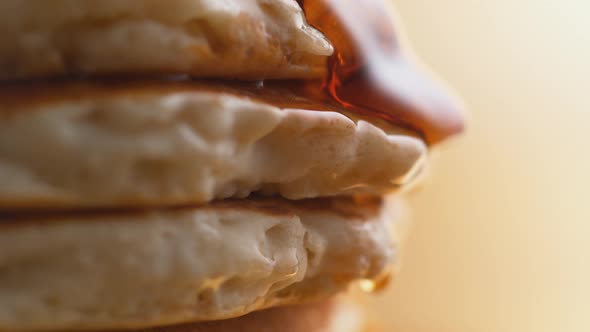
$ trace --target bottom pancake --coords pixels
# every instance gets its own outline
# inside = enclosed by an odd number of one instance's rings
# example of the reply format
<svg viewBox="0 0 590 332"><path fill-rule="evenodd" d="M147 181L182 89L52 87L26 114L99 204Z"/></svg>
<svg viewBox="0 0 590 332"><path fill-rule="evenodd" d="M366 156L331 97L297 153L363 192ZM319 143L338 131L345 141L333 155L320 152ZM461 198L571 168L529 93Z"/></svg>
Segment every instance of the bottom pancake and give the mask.
<svg viewBox="0 0 590 332"><path fill-rule="evenodd" d="M277 198L250 199L223 201L200 207L134 212L92 213L72 213L65 215L16 217L4 216L0 219L0 331L91 330L127 329L231 318L278 305L303 303L324 299L347 288L355 280L382 278L395 254L390 224L392 204L374 200L361 201L350 198L308 200L295 202Z"/></svg>
<svg viewBox="0 0 590 332"><path fill-rule="evenodd" d="M269 309L252 313L242 317L226 320L182 325L142 330L132 332L278 332L368 332L363 312L354 303L333 300L325 302L311 304L288 306Z"/></svg>

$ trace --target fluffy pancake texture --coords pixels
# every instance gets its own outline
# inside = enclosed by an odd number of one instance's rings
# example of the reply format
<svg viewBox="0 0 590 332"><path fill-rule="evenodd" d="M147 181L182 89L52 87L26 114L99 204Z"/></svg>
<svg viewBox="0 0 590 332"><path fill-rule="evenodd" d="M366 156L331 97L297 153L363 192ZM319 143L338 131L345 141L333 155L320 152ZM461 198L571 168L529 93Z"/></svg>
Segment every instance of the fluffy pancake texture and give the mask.
<svg viewBox="0 0 590 332"><path fill-rule="evenodd" d="M3 41L0 47L0 80L33 78L75 74L82 75L133 73L190 73L200 77L265 78L309 78L323 76L326 58L332 53L332 46L322 34L307 24L302 11L295 0L167 0L2 0L0 4L0 37Z"/></svg>
<svg viewBox="0 0 590 332"><path fill-rule="evenodd" d="M362 279L380 279L387 270L396 252L390 223L394 205L375 200L356 201L350 198L308 200L296 202L280 199L251 199L227 200L208 204L201 207L134 212L56 214L51 216L28 215L3 215L0 223L0 331L101 330L124 328L142 328L198 321L231 318L269 307L324 299L346 289L351 282Z"/></svg>
<svg viewBox="0 0 590 332"><path fill-rule="evenodd" d="M228 320L184 325L143 330L140 332L260 332L274 332L278 331L285 332L368 332L362 310L354 303L340 299L320 303L281 307L253 313L242 317Z"/></svg>
<svg viewBox="0 0 590 332"><path fill-rule="evenodd" d="M363 120L356 120L335 111L283 109L258 100L234 93L216 91L196 82L178 85L171 82L143 85L77 83L63 87L56 83L49 87L0 87L0 207L9 208L117 207L128 206L166 206L209 202L214 199L243 198L252 193L277 194L290 199L299 199L361 193L379 195L398 189L422 166L427 151L423 141L396 127L383 123L380 127Z"/></svg>

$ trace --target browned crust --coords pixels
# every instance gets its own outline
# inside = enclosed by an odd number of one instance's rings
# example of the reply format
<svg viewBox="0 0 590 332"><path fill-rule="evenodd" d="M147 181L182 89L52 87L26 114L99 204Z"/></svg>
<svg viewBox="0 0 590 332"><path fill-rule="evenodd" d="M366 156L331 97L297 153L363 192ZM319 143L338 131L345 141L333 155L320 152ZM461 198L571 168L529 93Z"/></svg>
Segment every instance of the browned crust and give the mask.
<svg viewBox="0 0 590 332"><path fill-rule="evenodd" d="M321 111L326 110L345 112L343 108L331 102L331 100L323 95L320 81L304 82L297 80L266 82L258 81L246 81L199 79L193 79L185 75L151 75L138 78L105 76L101 78L79 78L61 79L7 83L0 83L0 116L5 116L14 111L39 109L54 103L69 102L91 99L107 99L124 98L185 93L205 92L222 93L250 98L279 107L304 109ZM313 98L304 98L311 93Z"/></svg>
<svg viewBox="0 0 590 332"><path fill-rule="evenodd" d="M167 95L181 93L200 93L205 92L223 94L250 99L280 108L291 108L318 112L327 111L340 113L350 118L356 118L366 120L381 128L392 126L378 117L353 113L337 103L325 93L320 80L286 80L248 81L201 79L194 79L186 75L152 75L139 77L123 76L114 77L106 76L99 78L76 78L4 83L0 83L0 119L5 118L16 112L29 111L40 111L52 104L66 102L74 102L92 99L113 100L119 98L125 98L158 96L163 97ZM411 136L418 137L416 133L396 126L397 130Z"/></svg>
<svg viewBox="0 0 590 332"><path fill-rule="evenodd" d="M111 210L107 209L38 211L22 210L17 210L0 212L0 226L30 225L32 223L42 223L62 221L75 221L81 219L91 221L99 219L108 221L110 216L132 215L136 216L157 211L210 210L232 210L253 211L270 215L292 215L307 212L335 214L348 219L362 221L378 214L383 203L381 197L367 196L348 196L299 200L290 200L278 197L267 197L254 196L244 199L230 199L215 201L205 205L191 206L182 206L159 209L142 208L132 209L117 209Z"/></svg>
<svg viewBox="0 0 590 332"><path fill-rule="evenodd" d="M340 113L350 118L356 118L365 120L381 128L392 126L378 117L353 113L329 97L324 91L320 80L254 81L221 80L205 79L193 79L186 75L172 75L164 76L152 75L140 77L123 76L115 77L109 76L89 78L73 78L22 82L14 83L0 83L0 120L18 112L29 111L40 111L44 109L49 109L52 104L101 99L106 100L112 100L118 98L130 98L156 96L164 96L179 93L194 93L205 92L231 95L250 99L280 108L288 108L315 111L327 111ZM398 131L410 136L419 137L418 133L399 127L395 127Z"/></svg>

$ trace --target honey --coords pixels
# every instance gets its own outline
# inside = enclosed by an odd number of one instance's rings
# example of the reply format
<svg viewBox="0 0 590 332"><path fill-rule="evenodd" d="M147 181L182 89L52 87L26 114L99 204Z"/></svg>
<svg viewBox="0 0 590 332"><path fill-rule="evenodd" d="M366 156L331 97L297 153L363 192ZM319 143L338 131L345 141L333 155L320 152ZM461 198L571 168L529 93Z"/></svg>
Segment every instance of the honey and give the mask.
<svg viewBox="0 0 590 332"><path fill-rule="evenodd" d="M330 101L355 112L378 117L400 126L416 131L423 136L427 143L434 144L463 131L463 119L455 101L428 75L420 71L407 54L401 49L393 17L386 0L298 0L305 13L308 22L326 35L335 47L335 54L329 59L327 75L322 84L322 92L328 96ZM311 95L307 97L324 99L315 95Z"/></svg>
<svg viewBox="0 0 590 332"><path fill-rule="evenodd" d="M377 278L373 280L369 279L363 279L359 281L359 287L363 292L368 293L379 293L385 290L391 283L394 278L394 274L393 271L387 271Z"/></svg>

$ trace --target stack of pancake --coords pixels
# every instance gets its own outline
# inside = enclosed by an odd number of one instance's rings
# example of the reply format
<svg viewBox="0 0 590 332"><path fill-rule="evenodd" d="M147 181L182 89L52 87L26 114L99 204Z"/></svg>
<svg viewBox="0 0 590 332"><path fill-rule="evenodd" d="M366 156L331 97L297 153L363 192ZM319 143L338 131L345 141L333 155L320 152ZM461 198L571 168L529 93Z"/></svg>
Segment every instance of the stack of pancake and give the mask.
<svg viewBox="0 0 590 332"><path fill-rule="evenodd" d="M124 330L201 332L228 331L361 331L363 318L346 303L334 298L356 282L377 283L387 277L397 253L392 216L396 214L394 200L385 196L406 186L424 164L427 147L419 134L378 119L371 119L345 111L291 107L296 96L285 96L286 102L272 102L281 99L280 90L265 89L274 80L320 80L327 74L326 62L334 51L330 41L307 22L302 9L295 0L7 0L0 2L0 208L0 331L113 331Z"/></svg>

